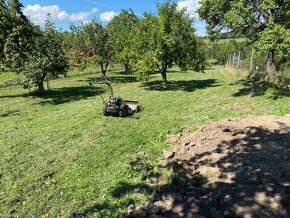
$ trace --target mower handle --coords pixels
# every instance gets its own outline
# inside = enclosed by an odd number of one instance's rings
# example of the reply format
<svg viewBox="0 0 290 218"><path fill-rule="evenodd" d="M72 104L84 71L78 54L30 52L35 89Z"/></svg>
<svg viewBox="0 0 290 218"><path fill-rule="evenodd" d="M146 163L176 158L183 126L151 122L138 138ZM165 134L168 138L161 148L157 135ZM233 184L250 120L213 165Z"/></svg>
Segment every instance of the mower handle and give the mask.
<svg viewBox="0 0 290 218"><path fill-rule="evenodd" d="M111 97L115 97L114 96L113 90L111 85L112 83L112 82L107 80L105 81L93 82L89 82L89 85L94 86L105 84L108 85L111 93Z"/></svg>
<svg viewBox="0 0 290 218"><path fill-rule="evenodd" d="M113 83L109 81L101 81L99 82L89 82L89 85L94 86L100 85L103 84L107 84L109 86Z"/></svg>

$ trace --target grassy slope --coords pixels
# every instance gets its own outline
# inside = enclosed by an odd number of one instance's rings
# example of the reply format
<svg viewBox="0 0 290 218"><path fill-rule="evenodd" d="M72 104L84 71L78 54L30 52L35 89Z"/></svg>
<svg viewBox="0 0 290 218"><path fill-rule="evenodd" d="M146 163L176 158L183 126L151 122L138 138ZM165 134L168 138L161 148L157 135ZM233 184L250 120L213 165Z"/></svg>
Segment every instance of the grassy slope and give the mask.
<svg viewBox="0 0 290 218"><path fill-rule="evenodd" d="M28 92L18 87L9 87L0 89L0 148L1 152L0 163L0 210L3 216L38 217L46 213L55 218L57 214L66 217L76 215L89 215L93 213L97 217L114 217L121 214L130 203L144 200L147 197L141 194L134 195L124 194L131 185L142 183L140 175L134 174L127 168L131 155L141 151L145 151L151 163L157 164L161 157L162 150L167 148L163 141L168 134L177 133L185 126L193 130L200 124L212 120L216 120L253 114L270 114L283 115L290 112L290 105L289 98L283 97L275 100L271 98L272 92L268 90L265 95L253 97L246 95L236 97L232 96L245 86L237 82L242 77L221 68L217 68L204 73L169 73L169 80L175 80L179 87L172 91L165 91L147 90L148 86L141 85L134 77L117 74L111 75L115 82L114 89L117 94L127 99L140 99L144 109L140 115L140 119L134 118L118 118L101 116L101 100L87 85L87 81L93 75L76 76L52 81L51 86L54 90L51 95L40 97L24 95ZM161 77L157 74L150 77L151 84Z"/></svg>

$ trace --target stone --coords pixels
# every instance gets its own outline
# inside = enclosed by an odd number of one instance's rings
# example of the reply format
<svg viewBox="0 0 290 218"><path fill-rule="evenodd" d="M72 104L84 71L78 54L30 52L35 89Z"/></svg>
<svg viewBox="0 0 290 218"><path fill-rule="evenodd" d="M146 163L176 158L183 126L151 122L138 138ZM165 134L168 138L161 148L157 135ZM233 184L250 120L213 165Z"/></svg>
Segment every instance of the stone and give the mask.
<svg viewBox="0 0 290 218"><path fill-rule="evenodd" d="M169 145L173 145L177 144L179 140L179 136L172 136L168 138L165 142L165 143Z"/></svg>
<svg viewBox="0 0 290 218"><path fill-rule="evenodd" d="M128 215L132 214L135 210L135 208L133 204L132 204L130 205L129 205L127 209L127 213Z"/></svg>
<svg viewBox="0 0 290 218"><path fill-rule="evenodd" d="M151 198L151 201L154 202L161 200L162 196L159 194L155 192L157 191L154 191L150 198Z"/></svg>
<svg viewBox="0 0 290 218"><path fill-rule="evenodd" d="M151 184L157 184L159 181L159 179L155 177L147 177L146 179L146 183Z"/></svg>
<svg viewBox="0 0 290 218"><path fill-rule="evenodd" d="M174 197L176 201L180 202L183 201L183 196L178 192L176 193L175 193Z"/></svg>
<svg viewBox="0 0 290 218"><path fill-rule="evenodd" d="M153 214L157 214L160 210L158 206L154 204L148 203L144 206L144 208L147 212L148 214L152 215Z"/></svg>
<svg viewBox="0 0 290 218"><path fill-rule="evenodd" d="M167 203L162 200L159 201L155 202L154 204L163 212L170 211L172 209L172 205L165 204Z"/></svg>
<svg viewBox="0 0 290 218"><path fill-rule="evenodd" d="M135 213L138 212L136 213L141 213L143 211L143 207L141 206L137 206L135 209Z"/></svg>
<svg viewBox="0 0 290 218"><path fill-rule="evenodd" d="M168 161L169 160L165 159L161 161L160 164L161 167L166 167L168 165Z"/></svg>
<svg viewBox="0 0 290 218"><path fill-rule="evenodd" d="M172 193L166 193L162 195L162 199L167 205L172 206L174 202L175 198L174 194Z"/></svg>
<svg viewBox="0 0 290 218"><path fill-rule="evenodd" d="M173 158L175 154L175 152L171 151L164 151L163 153L163 157L166 159Z"/></svg>

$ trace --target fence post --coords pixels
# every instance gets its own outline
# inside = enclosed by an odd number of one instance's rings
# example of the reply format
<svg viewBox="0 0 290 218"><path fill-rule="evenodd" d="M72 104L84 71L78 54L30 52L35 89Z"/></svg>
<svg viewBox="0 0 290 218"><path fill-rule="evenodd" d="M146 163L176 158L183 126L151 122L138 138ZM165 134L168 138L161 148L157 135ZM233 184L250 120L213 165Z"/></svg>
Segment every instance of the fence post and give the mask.
<svg viewBox="0 0 290 218"><path fill-rule="evenodd" d="M250 66L250 70L251 72L253 68L253 64L254 52L254 47L252 50L251 61Z"/></svg>
<svg viewBox="0 0 290 218"><path fill-rule="evenodd" d="M241 51L239 49L238 62L238 69L240 69L240 61L241 55Z"/></svg>
<svg viewBox="0 0 290 218"><path fill-rule="evenodd" d="M234 51L233 60L233 67L235 67L235 63L236 53Z"/></svg>

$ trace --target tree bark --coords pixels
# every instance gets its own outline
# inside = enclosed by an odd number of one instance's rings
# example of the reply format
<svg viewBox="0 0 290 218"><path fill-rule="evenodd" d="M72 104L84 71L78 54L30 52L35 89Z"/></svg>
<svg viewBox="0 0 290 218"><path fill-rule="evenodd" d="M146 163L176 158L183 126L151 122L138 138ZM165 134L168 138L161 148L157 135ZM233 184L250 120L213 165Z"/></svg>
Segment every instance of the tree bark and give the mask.
<svg viewBox="0 0 290 218"><path fill-rule="evenodd" d="M125 71L126 73L130 73L130 68L129 63L125 62L124 63Z"/></svg>
<svg viewBox="0 0 290 218"><path fill-rule="evenodd" d="M47 90L51 90L48 76L46 76L46 80Z"/></svg>
<svg viewBox="0 0 290 218"><path fill-rule="evenodd" d="M38 92L44 93L42 92L46 91L44 89L44 80L46 76L46 73L44 73L40 79L37 86L38 88Z"/></svg>
<svg viewBox="0 0 290 218"><path fill-rule="evenodd" d="M276 69L274 61L274 57L275 53L271 48L268 52L267 62L266 69L267 79L270 79L274 81L276 80Z"/></svg>
<svg viewBox="0 0 290 218"><path fill-rule="evenodd" d="M167 61L165 61L167 60L163 61L162 66L161 73L164 85L165 83L165 86L168 82L167 77L167 69L168 65L167 67Z"/></svg>
<svg viewBox="0 0 290 218"><path fill-rule="evenodd" d="M167 73L165 69L163 69L161 73L164 84L167 84L168 80L167 79Z"/></svg>
<svg viewBox="0 0 290 218"><path fill-rule="evenodd" d="M100 63L101 69L103 76L106 76L107 69L105 68L104 67L103 63Z"/></svg>
<svg viewBox="0 0 290 218"><path fill-rule="evenodd" d="M38 92L43 93L44 91L44 87L43 82L44 81L38 83Z"/></svg>

